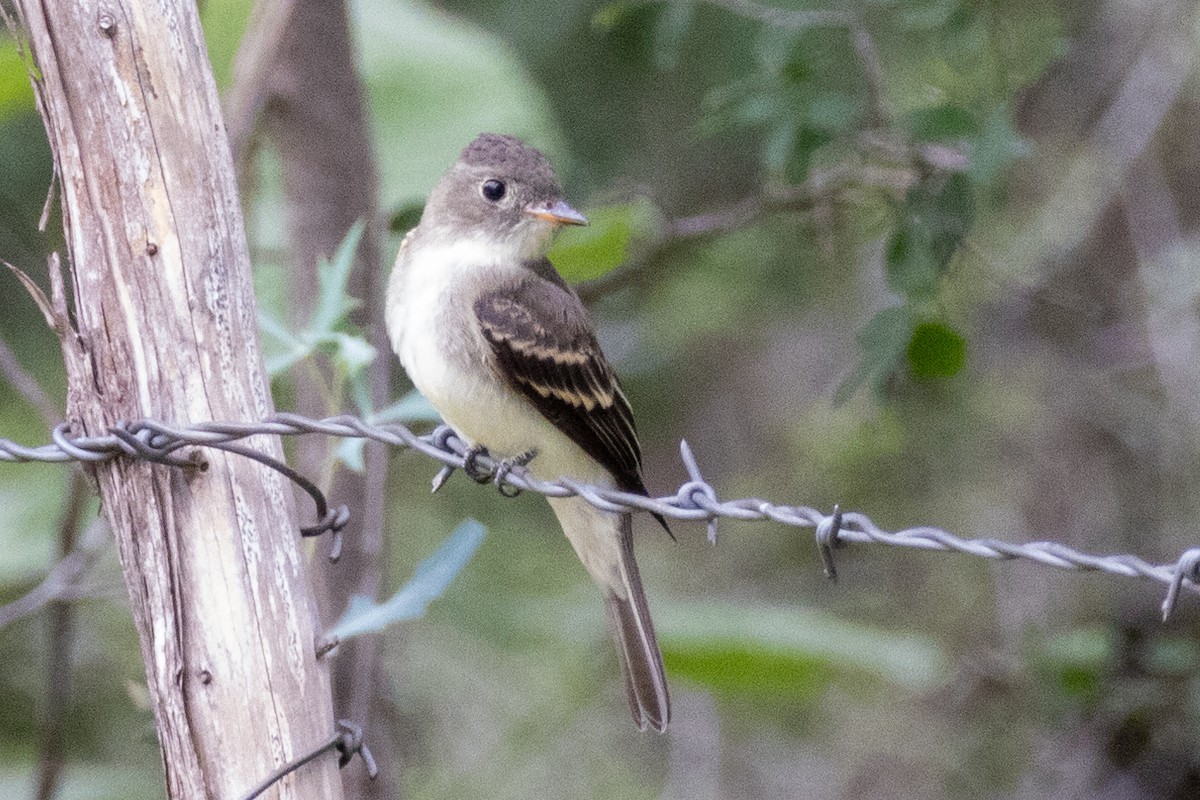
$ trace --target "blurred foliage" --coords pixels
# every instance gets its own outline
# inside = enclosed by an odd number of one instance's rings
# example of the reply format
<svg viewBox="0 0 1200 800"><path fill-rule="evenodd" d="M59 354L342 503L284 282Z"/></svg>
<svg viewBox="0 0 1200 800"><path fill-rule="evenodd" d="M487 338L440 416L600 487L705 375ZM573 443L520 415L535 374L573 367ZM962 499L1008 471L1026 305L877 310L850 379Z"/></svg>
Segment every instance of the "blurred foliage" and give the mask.
<svg viewBox="0 0 1200 800"><path fill-rule="evenodd" d="M587 211L588 227L564 231L557 240L549 255L551 261L568 282L578 283L598 278L627 261L631 241L635 238L650 239L657 236L659 222L655 208L644 199L628 203L601 206Z"/></svg>
<svg viewBox="0 0 1200 800"><path fill-rule="evenodd" d="M473 520L467 520L461 524L433 554L419 564L410 581L384 602L360 594L350 598L346 611L340 620L329 629L328 635L343 640L368 633L378 633L397 622L410 620L423 616L430 603L442 594L474 554L485 534L485 527Z"/></svg>
<svg viewBox="0 0 1200 800"><path fill-rule="evenodd" d="M268 376L274 379L318 352L326 353L333 368L331 384L320 387L322 396L335 398L366 397L364 385L364 370L376 357L375 350L358 331L352 329L348 318L358 302L348 294L348 281L365 225L361 220L351 228L331 258L318 260L318 295L310 318L301 331L290 332L284 323L266 311L259 311L260 330L264 337L263 352ZM360 412L365 414L371 411L369 406L360 406Z"/></svg>
<svg viewBox="0 0 1200 800"><path fill-rule="evenodd" d="M1158 53L1195 26L1195 9L1167 0L1150 10L1103 2L948 0L563 2L357 0L351 5L394 248L461 147L483 129L516 133L546 151L589 227L563 233L551 257L570 281L601 288L590 306L636 410L652 492L667 492L685 475L673 454L686 437L720 493L863 509L885 527L930 523L976 537L1057 539L1088 550L1174 557L1200 509L1200 437L1153 355L1181 345L1153 339L1164 323L1195 315L1194 280L1153 273L1167 296L1167 317L1139 287L1140 258L1096 171L1135 146L1123 128L1149 115L1119 101L1160 96L1127 81L1184 63ZM725 523L719 549L682 524L677 545L644 527L638 549L676 698L676 721L665 739L633 736L600 601L540 499L504 500L459 478L429 498L430 463L410 453L394 457L389 486L393 554L384 571L389 594L470 514L489 525L472 561L443 550L463 571L420 621L387 631L386 676L397 699L410 797L1022 797L1099 795L1115 776L1142 782L1143 796L1184 797L1196 774L1200 660L1194 612L1165 630L1152 623L1158 599L1147 586L948 556L857 547L840 552L842 585L825 585L816 555L793 530ZM82 603L66 796L156 797L160 792L149 716L136 702L141 667L111 558L96 571L109 590ZM320 313L298 325L286 303L288 237L278 161L264 148L245 203L260 302L283 369L316 350L344 359L333 394L350 394L374 419L432 420L428 405L401 390L395 406L371 410L355 380L371 355L345 320L345 250L324 271ZM46 284L39 264L61 238L35 232L51 167L22 62L0 34L0 254ZM26 592L53 559L61 467L0 467L0 500L11 524L0 527L0 603ZM27 792L44 679L46 630L30 618L0 633L0 793ZM1175 110L1136 146L1153 140L1185 236L1166 249L1184 274L1200 262L1194 194L1196 82L1189 71ZM56 343L7 272L0 334L57 397L64 391ZM206 0L202 17L219 85L227 89L250 0ZM0 435L38 443L47 437L38 416L0 382ZM356 445L345 443L338 457L359 464Z"/></svg>
<svg viewBox="0 0 1200 800"><path fill-rule="evenodd" d="M740 607L728 602L719 605L698 603L674 607L657 616L666 664L671 674L726 693L764 694L778 702L781 695L794 695L800 699L826 689L829 684L841 682L849 689L862 689L867 682L889 683L910 690L926 690L944 681L946 668L943 654L934 645L913 634L898 635L795 609L773 609L758 605Z"/></svg>

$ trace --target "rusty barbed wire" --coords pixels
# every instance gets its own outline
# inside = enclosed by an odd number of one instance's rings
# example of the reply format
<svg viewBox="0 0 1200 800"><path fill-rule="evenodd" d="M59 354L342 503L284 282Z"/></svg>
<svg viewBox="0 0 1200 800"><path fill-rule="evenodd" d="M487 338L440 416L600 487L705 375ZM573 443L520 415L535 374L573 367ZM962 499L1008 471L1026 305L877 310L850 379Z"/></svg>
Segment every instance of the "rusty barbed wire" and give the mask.
<svg viewBox="0 0 1200 800"><path fill-rule="evenodd" d="M1158 582L1168 588L1162 607L1164 621L1170 615L1183 589L1200 594L1200 547L1188 549L1174 563L1152 564L1132 554L1091 555L1052 541L1015 543L994 539L965 539L933 526L921 526L888 533L866 515L834 508L829 514L808 506L777 503L760 498L721 500L715 488L705 480L687 442L680 442L681 459L690 477L671 496L647 497L567 479L544 481L536 479L526 468L476 453L445 424L422 436L400 423L373 424L345 414L317 420L290 413L278 413L260 422L210 422L178 427L151 420L120 424L101 436L71 437L69 425L59 425L51 432L52 443L29 448L0 437L0 461L57 463L73 461L98 462L124 456L186 466L194 465L196 460L171 455L182 447L212 447L249 456L248 449L233 443L257 435L288 436L318 434L348 438L363 438L420 452L443 465L432 481L435 492L457 468L494 477L501 490L531 491L550 497L579 496L600 509L616 512L650 512L675 519L707 523L709 540L715 543L718 519L767 520L794 527L813 527L827 578L837 579L833 551L845 543L876 544L956 553L996 560L1026 559L1055 569L1097 571ZM336 509L340 523L335 532L346 522L344 509ZM318 501L319 515L331 516L323 510L323 500Z"/></svg>

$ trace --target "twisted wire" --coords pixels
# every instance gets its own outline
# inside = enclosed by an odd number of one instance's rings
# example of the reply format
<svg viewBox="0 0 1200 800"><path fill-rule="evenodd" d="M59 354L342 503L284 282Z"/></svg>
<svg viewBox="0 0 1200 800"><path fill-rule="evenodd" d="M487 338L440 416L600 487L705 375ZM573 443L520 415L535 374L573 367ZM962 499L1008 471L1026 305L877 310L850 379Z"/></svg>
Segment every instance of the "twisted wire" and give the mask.
<svg viewBox="0 0 1200 800"><path fill-rule="evenodd" d="M957 553L996 560L1024 559L1061 570L1086 570L1155 581L1168 587L1162 607L1164 620L1169 616L1183 590L1200 594L1200 547L1188 549L1174 563L1152 564L1132 554L1093 555L1050 541L1015 543L994 539L963 539L937 527L922 526L891 532L883 530L864 514L834 508L829 514L808 506L777 503L756 497L722 500L714 487L704 479L689 445L681 441L681 457L689 477L671 496L647 497L567 479L542 482L521 465L490 458L473 450L447 426L440 426L430 433L420 436L401 423L372 424L347 414L316 420L290 413L278 413L260 422L208 422L179 427L151 420L120 424L101 436L73 437L67 424L57 426L51 433L51 443L29 448L0 437L0 461L61 463L71 461L98 462L124 456L177 466L194 465L195 461L172 455L180 448L190 446L218 448L245 455L247 450L232 443L257 435L289 436L311 434L367 439L420 452L442 465L432 482L435 492L456 469L484 470L507 495L527 490L550 497L578 496L601 509L616 512L649 512L675 519L707 523L709 540L715 542L718 519L769 520L792 527L813 527L827 577L837 578L833 550L846 543L875 544Z"/></svg>

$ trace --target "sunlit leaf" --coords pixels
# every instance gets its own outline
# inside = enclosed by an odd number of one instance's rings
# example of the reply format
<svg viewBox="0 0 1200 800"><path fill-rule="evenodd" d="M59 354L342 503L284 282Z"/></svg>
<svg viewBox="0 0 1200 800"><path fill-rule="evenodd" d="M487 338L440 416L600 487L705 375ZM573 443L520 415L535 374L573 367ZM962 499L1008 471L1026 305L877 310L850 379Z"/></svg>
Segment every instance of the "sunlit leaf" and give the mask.
<svg viewBox="0 0 1200 800"><path fill-rule="evenodd" d="M243 37L254 4L240 0L206 0L199 4L200 18L204 31L209 56L218 85L224 90L231 82L233 61Z"/></svg>
<svg viewBox="0 0 1200 800"><path fill-rule="evenodd" d="M966 362L966 346L965 339L951 327L941 322L921 322L914 328L906 350L906 355L910 370L915 377L922 378L947 378L959 374Z"/></svg>
<svg viewBox="0 0 1200 800"><path fill-rule="evenodd" d="M599 31L607 33L627 19L630 13L642 5L632 0L620 0L616 2L611 2L600 7L593 15L591 19L591 25Z"/></svg>
<svg viewBox="0 0 1200 800"><path fill-rule="evenodd" d="M590 209L586 213L589 223L587 227L571 228L561 233L549 255L550 260L568 282L580 282L598 277L625 262L629 244L634 235L647 233L653 225L653 209L647 202L635 202Z"/></svg>
<svg viewBox="0 0 1200 800"><path fill-rule="evenodd" d="M0 36L0 120L11 113L32 111L34 107L34 95L27 68L19 53L15 42L7 36Z"/></svg>

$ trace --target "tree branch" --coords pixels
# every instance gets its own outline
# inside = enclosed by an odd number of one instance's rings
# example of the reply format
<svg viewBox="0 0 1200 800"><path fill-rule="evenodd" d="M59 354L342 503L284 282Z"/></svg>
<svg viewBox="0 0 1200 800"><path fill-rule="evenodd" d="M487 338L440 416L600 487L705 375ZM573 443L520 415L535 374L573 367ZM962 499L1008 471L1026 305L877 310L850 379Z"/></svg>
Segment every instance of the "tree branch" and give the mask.
<svg viewBox="0 0 1200 800"><path fill-rule="evenodd" d="M307 318L318 292L317 262L321 256L332 254L354 221L365 219L368 223L347 289L360 303L351 316L381 355L369 374L371 401L377 409L387 405L391 364L382 313L383 281L386 275L377 210L377 175L364 92L355 63L346 4L341 0L260 0L253 15L262 28L249 32L237 62L258 67L240 70L230 105L239 116L237 147L245 153L254 116L261 113L262 129L277 148L283 168L289 227L291 304L294 318ZM378 596L384 550L386 449L375 442L366 445L364 474L333 466L333 450L327 442L312 438L297 447L297 461L304 473L331 475L329 494L355 510L346 531L344 551L336 569L313 568L327 617L339 616L348 598L355 595ZM381 762L394 766L399 760L387 737L378 729L379 711L390 701L380 680L381 641L371 638L345 643L339 650L333 673L334 699L338 714L372 730L372 746ZM317 386L332 383L330 366L318 360L313 370L326 380L294 382L296 410L315 415L357 410L346 397L327 398ZM398 790L394 768L372 781L362 772L350 773L344 787L350 797L395 797ZM285 7L289 22L281 31L276 18Z"/></svg>
<svg viewBox="0 0 1200 800"><path fill-rule="evenodd" d="M833 202L850 189L859 187L890 192L903 192L916 179L912 168L873 166L841 166L810 174L809 178L800 184L740 199L715 211L678 218L665 223L657 236L637 250L624 264L600 277L583 283L576 287L581 299L590 302L643 280L653 267L659 266L665 257L679 247L711 237L749 228L778 213L810 212L817 204Z"/></svg>

